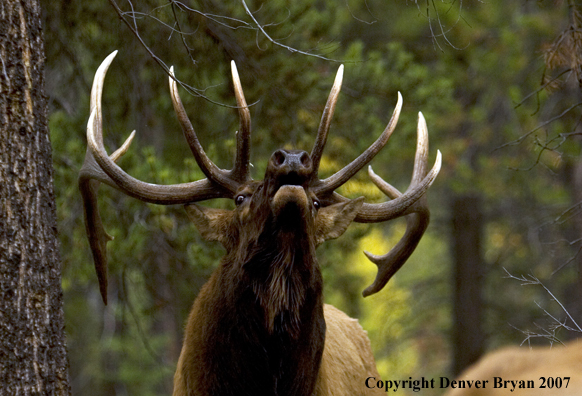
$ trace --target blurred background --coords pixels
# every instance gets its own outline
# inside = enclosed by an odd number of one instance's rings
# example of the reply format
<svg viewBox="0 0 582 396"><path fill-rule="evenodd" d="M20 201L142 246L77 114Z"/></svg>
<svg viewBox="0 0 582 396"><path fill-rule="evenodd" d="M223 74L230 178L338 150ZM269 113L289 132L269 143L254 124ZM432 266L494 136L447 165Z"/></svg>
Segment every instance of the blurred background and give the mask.
<svg viewBox="0 0 582 396"><path fill-rule="evenodd" d="M71 383L74 395L170 395L173 375L181 347L183 327L193 300L224 252L220 245L204 242L181 208L149 205L127 197L106 186L101 188L100 205L106 229L116 238L109 245L109 306L102 303L84 227L77 177L85 152L90 90L95 69L111 51L120 50L107 75L103 97L105 145L112 153L135 128L136 140L119 164L134 177L161 185L202 179L172 110L165 67L173 64L177 78L190 89L180 88L183 102L207 154L222 168L231 168L238 120L230 75L230 60L236 61L253 122L252 148L253 178L261 179L270 153L281 147L310 150L338 66L345 64L344 82L322 162L321 176L328 176L360 154L381 133L390 118L400 90L405 101L399 124L388 145L372 162L375 172L403 191L407 188L412 171L418 111L422 111L429 125L431 165L439 148L443 154L443 169L429 193L432 223L413 256L383 291L364 300L360 292L374 280L376 268L361 252L385 253L400 239L406 223L402 220L373 225L353 224L345 235L320 247L317 254L325 277L325 300L357 318L368 331L383 380L451 377L487 351L507 344L546 344L578 337L582 320L582 162L580 158L582 87L582 5L575 1L526 0L505 2L455 1L318 0L222 2L216 0L119 2L119 13L109 1L43 1L47 64L46 74L63 265L63 282ZM363 195L372 203L383 200L363 170L339 192L352 197ZM233 207L232 203L220 200L209 205Z"/></svg>

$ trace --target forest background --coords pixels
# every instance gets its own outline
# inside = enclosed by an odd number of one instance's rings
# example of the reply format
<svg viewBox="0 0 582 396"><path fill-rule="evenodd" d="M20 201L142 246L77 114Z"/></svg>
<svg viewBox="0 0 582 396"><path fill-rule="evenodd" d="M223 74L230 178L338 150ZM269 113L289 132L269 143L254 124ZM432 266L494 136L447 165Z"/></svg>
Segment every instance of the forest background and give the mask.
<svg viewBox="0 0 582 396"><path fill-rule="evenodd" d="M339 63L345 63L344 83L321 166L324 177L353 159L383 131L401 91L405 102L399 124L387 147L373 161L374 172L404 190L412 173L417 112L422 111L428 122L432 160L438 147L443 153L443 168L429 195L432 217L428 231L407 264L381 293L363 300L360 293L374 278L376 269L361 252L385 253L400 238L405 226L402 220L383 225L353 225L345 235L320 247L318 255L325 276L325 299L358 319L369 333L381 375L386 379L451 376L486 351L506 344L550 344L579 336L582 319L582 223L582 164L580 160L582 47L580 4L574 1L453 1L319 0L220 2L215 0L119 2L123 20L108 1L42 1L46 53L46 77L61 247L65 314L71 383L73 395L169 395L186 316L195 297L224 252L219 246L204 242L181 208L144 204L103 186L100 203L106 229L116 238L110 245L109 305L102 304L83 223L82 205L76 179L84 157L91 82L99 63L114 50L120 50L106 78L104 93L104 134L110 153L136 128L136 140L119 164L130 174L145 181L166 184L202 179L174 116L163 65L173 65L180 80L192 88L181 93L188 113L205 149L220 167L230 168L238 120L229 72L230 60L236 61L253 120L252 157L255 178L261 178L271 151L282 146L309 150ZM382 199L363 171L340 191L353 197L364 194L370 202ZM155 60L127 26L135 28Z"/></svg>

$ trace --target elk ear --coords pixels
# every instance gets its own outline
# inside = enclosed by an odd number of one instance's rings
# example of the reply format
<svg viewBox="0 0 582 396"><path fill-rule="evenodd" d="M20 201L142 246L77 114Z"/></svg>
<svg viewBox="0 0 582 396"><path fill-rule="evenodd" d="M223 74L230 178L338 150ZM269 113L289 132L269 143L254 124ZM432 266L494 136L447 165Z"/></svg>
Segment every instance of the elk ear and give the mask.
<svg viewBox="0 0 582 396"><path fill-rule="evenodd" d="M190 220L194 223L204 239L208 241L217 241L223 244L223 246L227 247L228 241L229 230L233 213L229 210L204 207L196 204L187 204L184 206Z"/></svg>
<svg viewBox="0 0 582 396"><path fill-rule="evenodd" d="M318 245L327 240L337 238L343 234L354 219L358 213L363 204L364 198L360 197L355 199L321 208L318 212L315 222L316 234L316 244Z"/></svg>

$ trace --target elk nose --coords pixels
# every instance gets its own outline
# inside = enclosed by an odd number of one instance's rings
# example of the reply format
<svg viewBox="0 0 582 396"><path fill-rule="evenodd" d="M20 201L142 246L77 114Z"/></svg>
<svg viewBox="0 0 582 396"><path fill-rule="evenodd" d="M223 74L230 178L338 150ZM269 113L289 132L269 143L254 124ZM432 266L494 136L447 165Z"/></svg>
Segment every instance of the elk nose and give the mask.
<svg viewBox="0 0 582 396"><path fill-rule="evenodd" d="M308 153L304 151L291 151L280 149L273 153L272 158L273 163L276 168L290 168L290 170L299 170L305 168L311 168L311 159Z"/></svg>
<svg viewBox="0 0 582 396"><path fill-rule="evenodd" d="M292 180L294 181L288 184L302 184L312 174L312 162L308 153L304 151L279 149L273 153L270 160L269 167L277 178L285 178L289 176L296 180Z"/></svg>

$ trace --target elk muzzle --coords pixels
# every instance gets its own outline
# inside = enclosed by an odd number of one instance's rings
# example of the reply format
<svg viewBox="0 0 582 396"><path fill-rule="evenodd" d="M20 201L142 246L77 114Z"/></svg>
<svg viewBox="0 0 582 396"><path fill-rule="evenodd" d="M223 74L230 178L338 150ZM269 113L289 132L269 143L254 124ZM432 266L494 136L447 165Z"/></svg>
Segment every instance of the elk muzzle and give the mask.
<svg viewBox="0 0 582 396"><path fill-rule="evenodd" d="M298 150L291 150L279 149L273 153L268 163L265 179L270 187L269 192L271 209L274 216L279 222L283 222L290 226L298 222L294 220L306 219L311 216L311 205L307 190L313 171L313 164L311 158L307 152Z"/></svg>
<svg viewBox="0 0 582 396"><path fill-rule="evenodd" d="M266 173L265 180L273 180L275 183L275 188L285 185L299 185L304 186L308 183L313 172L313 166L312 161L308 153L304 151L279 149L274 152L271 157L268 164Z"/></svg>
<svg viewBox="0 0 582 396"><path fill-rule="evenodd" d="M275 217L279 218L283 216L288 217L295 216L303 218L308 214L310 206L308 197L306 192L302 186L292 185L282 185L277 191L271 202L271 208ZM285 216L287 214L290 216Z"/></svg>

